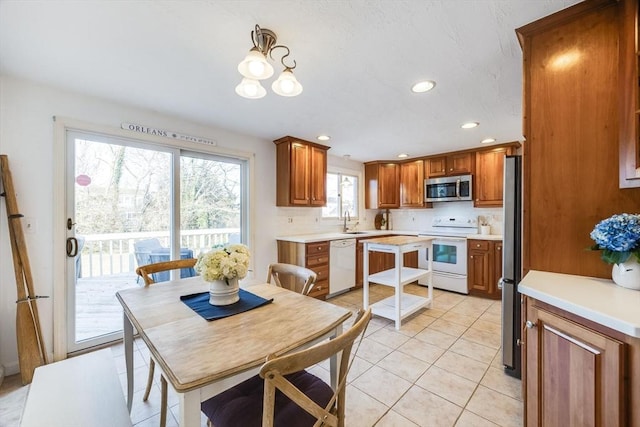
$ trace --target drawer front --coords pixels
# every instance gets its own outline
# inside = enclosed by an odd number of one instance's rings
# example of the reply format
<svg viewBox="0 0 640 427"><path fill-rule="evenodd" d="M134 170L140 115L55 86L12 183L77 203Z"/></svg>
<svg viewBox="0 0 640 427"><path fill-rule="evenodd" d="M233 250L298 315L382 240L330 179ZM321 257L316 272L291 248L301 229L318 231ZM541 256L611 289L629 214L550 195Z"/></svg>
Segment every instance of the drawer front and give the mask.
<svg viewBox="0 0 640 427"><path fill-rule="evenodd" d="M321 241L323 242L307 243L306 246L306 256L308 257L313 255L322 254L328 254L329 252L329 245L327 241Z"/></svg>
<svg viewBox="0 0 640 427"><path fill-rule="evenodd" d="M311 255L307 256L306 261L306 265L307 267L311 267L324 264L328 264L329 260L329 254L314 254L316 255Z"/></svg>
<svg viewBox="0 0 640 427"><path fill-rule="evenodd" d="M312 297L321 299L325 299L324 297L329 294L329 289L328 280L321 280L323 281L318 280L314 285L311 291L311 292L307 295Z"/></svg>
<svg viewBox="0 0 640 427"><path fill-rule="evenodd" d="M486 240L469 240L468 243L468 247L469 249L480 250L488 251L489 250L490 242Z"/></svg>
<svg viewBox="0 0 640 427"><path fill-rule="evenodd" d="M309 268L315 272L316 272L317 276L316 282L319 282L324 280L328 280L329 276L329 266L327 265L321 265L319 266L309 266Z"/></svg>

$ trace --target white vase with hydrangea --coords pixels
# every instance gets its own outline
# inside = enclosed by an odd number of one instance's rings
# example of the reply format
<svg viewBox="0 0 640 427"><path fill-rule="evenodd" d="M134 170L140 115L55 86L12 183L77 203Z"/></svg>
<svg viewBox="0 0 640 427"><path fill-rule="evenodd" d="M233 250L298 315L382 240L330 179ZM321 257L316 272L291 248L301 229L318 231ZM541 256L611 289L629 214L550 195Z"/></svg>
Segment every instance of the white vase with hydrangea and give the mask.
<svg viewBox="0 0 640 427"><path fill-rule="evenodd" d="M206 281L210 283L210 293L209 303L213 305L220 306L233 304L239 300L239 280L244 278L247 274L249 265L250 255L248 248L242 244L229 244L229 245L201 254L198 259L194 268L201 276Z"/></svg>
<svg viewBox="0 0 640 427"><path fill-rule="evenodd" d="M612 273L612 278L615 283L626 288L640 290L640 214L628 214L624 213L615 215L602 221L596 225L590 236L596 243L590 249L597 250L602 250L601 259L609 264L613 264Z"/></svg>

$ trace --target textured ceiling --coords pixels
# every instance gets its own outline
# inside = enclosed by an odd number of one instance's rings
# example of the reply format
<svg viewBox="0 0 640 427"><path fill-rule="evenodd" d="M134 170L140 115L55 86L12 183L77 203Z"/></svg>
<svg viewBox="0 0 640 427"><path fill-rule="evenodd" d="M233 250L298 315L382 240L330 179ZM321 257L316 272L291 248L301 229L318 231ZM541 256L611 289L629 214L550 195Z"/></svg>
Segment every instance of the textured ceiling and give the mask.
<svg viewBox="0 0 640 427"><path fill-rule="evenodd" d="M514 29L578 2L570 0L411 0L407 1L385 0L318 0L296 1L256 0L214 1L36 1L0 0L0 72L87 94L92 95L271 140L288 134L313 141L321 133L331 134L331 154L363 161L394 158L401 151L417 156L480 146L479 141L488 136L500 143L521 139L521 52ZM254 101L238 97L233 90L241 78L236 68L251 46L250 33L256 24L275 31L279 43L287 45L298 65L294 73L305 89L299 97L286 98L275 95L269 87L276 76L266 81L267 97ZM435 90L425 94L413 94L409 87L420 79L436 80ZM480 127L463 131L459 125L467 121L480 121Z"/></svg>

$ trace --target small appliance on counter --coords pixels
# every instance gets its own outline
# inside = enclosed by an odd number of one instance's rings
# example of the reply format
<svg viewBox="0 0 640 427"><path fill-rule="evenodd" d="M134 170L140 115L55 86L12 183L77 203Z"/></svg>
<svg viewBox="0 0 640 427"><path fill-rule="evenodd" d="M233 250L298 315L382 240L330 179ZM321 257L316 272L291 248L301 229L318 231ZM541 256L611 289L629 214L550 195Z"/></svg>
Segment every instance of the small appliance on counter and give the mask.
<svg viewBox="0 0 640 427"><path fill-rule="evenodd" d="M476 217L450 216L435 216L432 221L432 228L421 232L417 235L422 236L438 237L432 241L433 251L433 269L432 282L434 288L468 294L467 279L467 236L478 234L478 222ZM428 251L424 249L418 251L418 268L428 268ZM419 285L427 284L419 280Z"/></svg>

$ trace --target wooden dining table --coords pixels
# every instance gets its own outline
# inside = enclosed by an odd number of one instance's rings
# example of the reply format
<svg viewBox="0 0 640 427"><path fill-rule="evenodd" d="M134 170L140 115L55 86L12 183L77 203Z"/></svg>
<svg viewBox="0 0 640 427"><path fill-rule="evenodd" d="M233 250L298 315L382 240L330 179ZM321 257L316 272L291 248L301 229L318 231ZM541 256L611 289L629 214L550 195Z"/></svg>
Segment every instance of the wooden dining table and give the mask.
<svg viewBox="0 0 640 427"><path fill-rule="evenodd" d="M342 332L342 325L352 314L348 309L293 292L271 284L262 283L246 287L247 291L264 298L274 300L270 303L236 315L208 322L180 300L180 296L209 291L208 283L198 276L160 283L145 287L122 290L116 294L124 310L123 322L127 383L127 404L130 412L133 398L133 344L134 328L139 334L168 382L178 394L180 413L179 426L184 427L200 426L200 403L205 400L257 374L268 355L281 355L338 335ZM331 385L335 388L337 376L337 361L334 356L330 361Z"/></svg>

